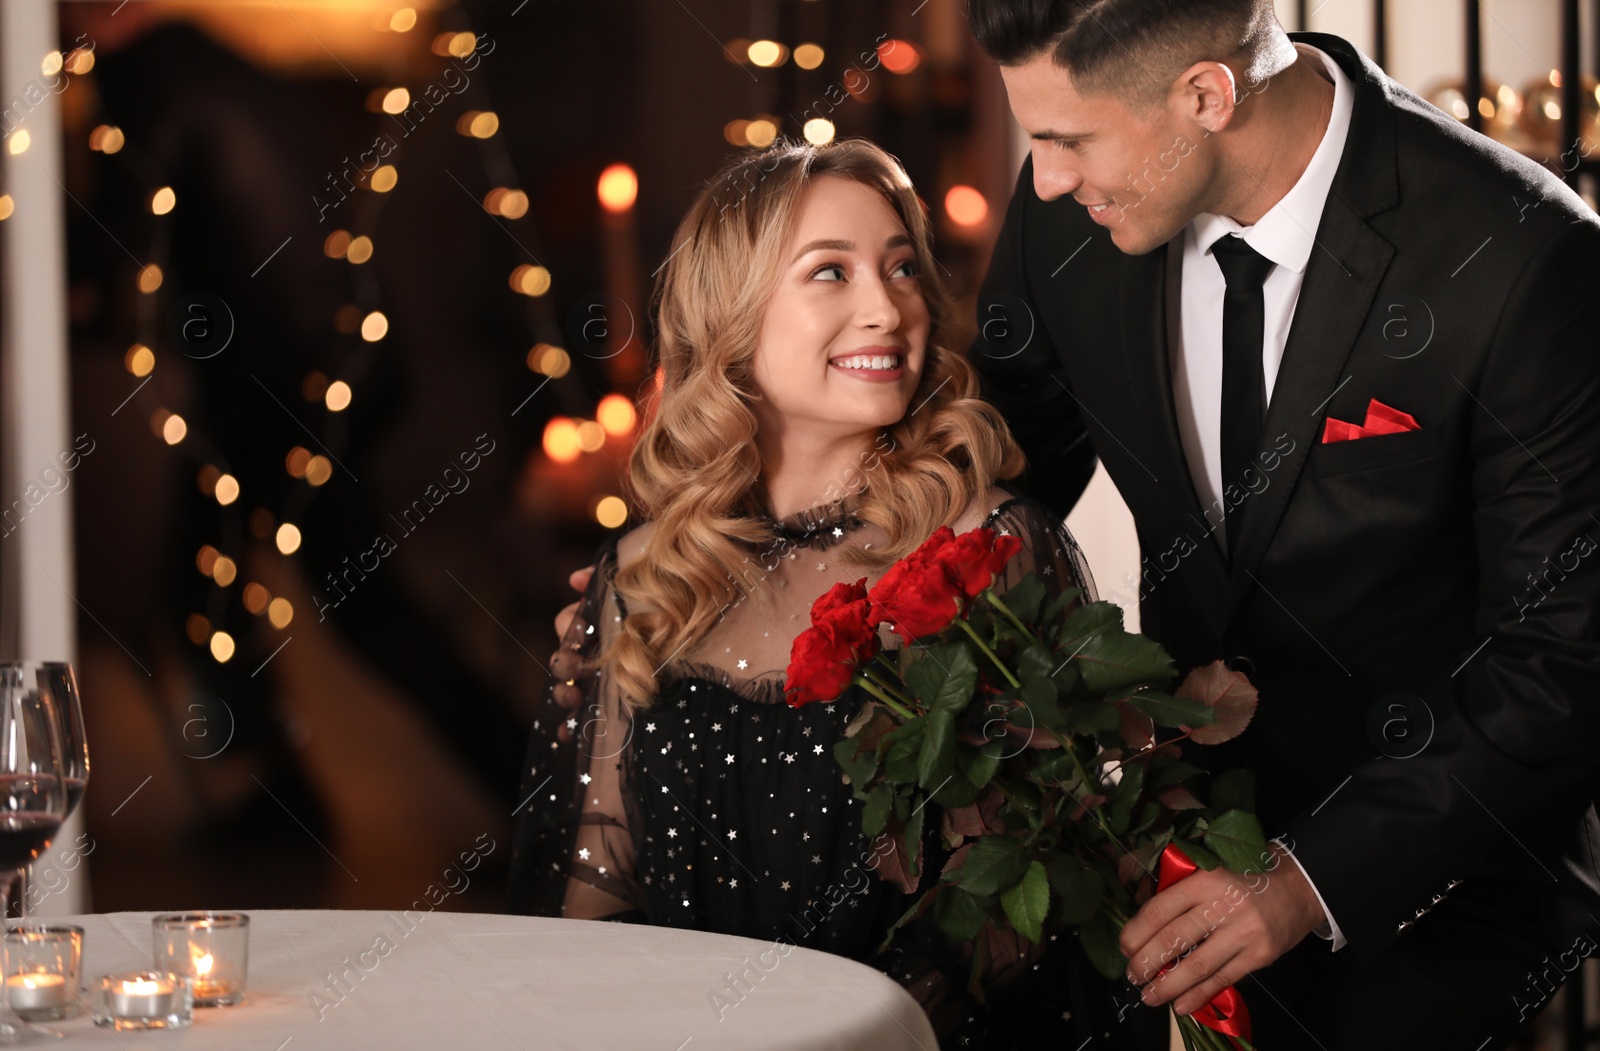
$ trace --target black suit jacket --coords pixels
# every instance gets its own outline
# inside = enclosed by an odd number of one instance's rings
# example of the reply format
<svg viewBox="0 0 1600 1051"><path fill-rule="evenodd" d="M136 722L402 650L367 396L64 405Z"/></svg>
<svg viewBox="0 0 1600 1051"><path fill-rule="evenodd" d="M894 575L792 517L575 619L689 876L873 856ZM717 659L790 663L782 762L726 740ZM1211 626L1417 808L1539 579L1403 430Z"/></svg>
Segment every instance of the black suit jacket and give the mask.
<svg viewBox="0 0 1600 1051"><path fill-rule="evenodd" d="M1025 488L1064 515L1078 499L1099 457L1133 513L1143 556L1140 580L1099 581L1101 592L1138 590L1143 632L1160 641L1184 669L1226 657L1260 688L1260 706L1248 731L1225 747L1187 751L1215 771L1241 763L1257 771L1261 816L1269 834L1285 833L1359 959L1387 945L1455 880L1544 894L1555 882L1597 901L1600 881L1592 845L1599 832L1589 781L1600 752L1600 625L1600 459L1600 219L1542 166L1473 133L1395 82L1343 38L1294 33L1337 59L1356 89L1349 136L1320 224L1262 433L1264 456L1248 491L1230 565L1190 480L1174 412L1164 300L1166 252L1181 251L1182 237L1142 257L1125 256L1070 196L1046 203L1035 194L1031 160L1023 166L980 299L981 333L971 357L1030 459ZM1325 417L1361 423L1372 397L1415 416L1420 430L1319 445Z"/></svg>

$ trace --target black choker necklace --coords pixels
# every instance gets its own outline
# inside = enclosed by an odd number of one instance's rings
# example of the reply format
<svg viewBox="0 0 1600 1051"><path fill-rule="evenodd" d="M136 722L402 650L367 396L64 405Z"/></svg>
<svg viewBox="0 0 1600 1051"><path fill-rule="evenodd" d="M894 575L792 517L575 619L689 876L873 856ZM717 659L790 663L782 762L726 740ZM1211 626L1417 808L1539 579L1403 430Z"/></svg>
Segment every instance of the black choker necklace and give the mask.
<svg viewBox="0 0 1600 1051"><path fill-rule="evenodd" d="M816 540L830 541L860 526L864 522L855 514L855 506L846 506L846 497L824 504L818 504L780 520L775 518L763 508L756 511L753 517L767 525L774 535L796 546L806 546Z"/></svg>

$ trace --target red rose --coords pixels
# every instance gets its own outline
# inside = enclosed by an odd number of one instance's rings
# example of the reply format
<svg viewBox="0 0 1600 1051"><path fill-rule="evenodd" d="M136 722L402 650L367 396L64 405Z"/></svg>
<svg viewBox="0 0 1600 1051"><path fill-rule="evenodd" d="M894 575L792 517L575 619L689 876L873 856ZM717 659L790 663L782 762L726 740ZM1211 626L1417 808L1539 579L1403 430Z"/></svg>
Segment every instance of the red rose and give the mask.
<svg viewBox="0 0 1600 1051"><path fill-rule="evenodd" d="M880 640L869 618L869 604L863 578L852 584L838 583L812 605L812 626L795 638L791 653L791 662L787 670L785 692L791 705L797 707L820 700L831 701L840 696L849 685L855 670L875 656L880 649Z"/></svg>
<svg viewBox="0 0 1600 1051"><path fill-rule="evenodd" d="M990 529L981 527L956 536L949 526L942 526L917 549L894 565L871 591L874 624L888 620L907 642L943 630L964 612L966 604L991 585L995 574L1021 549L1021 540L1012 536L998 536Z"/></svg>
<svg viewBox="0 0 1600 1051"><path fill-rule="evenodd" d="M937 560L937 552L955 539L950 526L942 526L917 549L899 561L887 571L870 593L872 607L871 624L890 622L897 633L909 643L917 638L938 632L949 626L962 609L965 595Z"/></svg>
<svg viewBox="0 0 1600 1051"><path fill-rule="evenodd" d="M937 549L933 556L952 579L962 588L969 599L977 597L992 584L994 575L1004 567L1022 546L1019 538L1009 535L997 536L992 529L978 528L960 535Z"/></svg>

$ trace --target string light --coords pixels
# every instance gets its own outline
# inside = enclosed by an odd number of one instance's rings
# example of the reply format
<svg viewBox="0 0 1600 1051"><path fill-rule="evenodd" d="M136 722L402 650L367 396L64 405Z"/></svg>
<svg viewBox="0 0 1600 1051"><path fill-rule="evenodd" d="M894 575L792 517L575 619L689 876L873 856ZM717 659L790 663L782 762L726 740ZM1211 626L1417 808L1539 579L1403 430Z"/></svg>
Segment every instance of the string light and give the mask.
<svg viewBox="0 0 1600 1051"><path fill-rule="evenodd" d="M778 129L775 121L763 117L749 122L745 130L747 144L754 147L763 148L770 145L776 138Z"/></svg>
<svg viewBox="0 0 1600 1051"><path fill-rule="evenodd" d="M170 213L175 206L176 200L175 191L169 186L164 186L154 191L149 200L149 209L151 213L158 216Z"/></svg>
<svg viewBox="0 0 1600 1051"><path fill-rule="evenodd" d="M90 134L90 149L110 155L119 152L125 143L125 137L120 128L108 125L99 125Z"/></svg>
<svg viewBox="0 0 1600 1051"><path fill-rule="evenodd" d="M917 68L921 61L921 52L916 46L908 41L897 39L890 39L882 42L877 49L879 57L884 67L896 74L908 74Z"/></svg>
<svg viewBox="0 0 1600 1051"><path fill-rule="evenodd" d="M794 49L793 56L796 65L803 69L810 70L818 68L823 62L825 58L824 49L816 44L806 43L798 46Z"/></svg>
<svg viewBox="0 0 1600 1051"><path fill-rule="evenodd" d="M29 147L31 139L29 131L25 129L17 129L12 132L8 141L9 152L13 155L19 155L25 152Z"/></svg>
<svg viewBox="0 0 1600 1051"><path fill-rule="evenodd" d="M262 584L251 582L246 584L241 593L241 602L249 613L259 615L266 611L267 605L271 598L270 593Z"/></svg>
<svg viewBox="0 0 1600 1051"><path fill-rule="evenodd" d="M220 663L227 663L233 656L235 652L235 643L231 635L223 631L217 631L211 636L209 645L212 656Z"/></svg>
<svg viewBox="0 0 1600 1051"><path fill-rule="evenodd" d="M963 185L955 185L945 195L945 210L950 219L959 225L966 227L974 227L983 223L988 213L988 204L981 192L971 186Z"/></svg>
<svg viewBox="0 0 1600 1051"><path fill-rule="evenodd" d="M330 384L325 395L325 404L330 412L341 412L350 405L352 398L352 390L346 382L339 380Z"/></svg>
<svg viewBox="0 0 1600 1051"><path fill-rule="evenodd" d="M10 194L0 194L0 221L7 219L14 213L14 201Z"/></svg>
<svg viewBox="0 0 1600 1051"><path fill-rule="evenodd" d="M547 422L543 435L542 444L545 454L555 463L570 463L578 458L582 450L576 422L566 417L553 417Z"/></svg>
<svg viewBox="0 0 1600 1051"><path fill-rule="evenodd" d="M275 543L279 551L286 556L292 554L300 547L302 540L302 533L294 524L285 522L278 527L275 536Z"/></svg>
<svg viewBox="0 0 1600 1051"><path fill-rule="evenodd" d="M782 64L788 57L788 49L778 42L770 40L756 40L749 45L746 52L752 64L766 68L775 67Z"/></svg>
<svg viewBox="0 0 1600 1051"><path fill-rule="evenodd" d="M363 318L360 329L362 339L372 343L384 338L388 331L388 321L385 315L379 311L372 311Z"/></svg>
<svg viewBox="0 0 1600 1051"><path fill-rule="evenodd" d="M607 528L618 528L626 522L628 515L628 510L624 501L618 497L607 495L597 501L594 510L594 518L601 525Z"/></svg>
<svg viewBox="0 0 1600 1051"><path fill-rule="evenodd" d="M826 118L813 118L806 121L803 128L804 137L814 145L825 145L833 141L836 131L834 123Z"/></svg>
<svg viewBox="0 0 1600 1051"><path fill-rule="evenodd" d="M550 272L544 267L531 264L522 264L515 269L510 278L510 285L512 289L524 295L535 297L544 295L551 288L552 278Z"/></svg>
<svg viewBox="0 0 1600 1051"><path fill-rule="evenodd" d="M610 435L620 437L630 433L634 427L637 419L637 413L631 401L623 395L612 393L602 398L596 410L597 423Z"/></svg>
<svg viewBox="0 0 1600 1051"><path fill-rule="evenodd" d="M600 175L597 190L601 205L608 211L619 214L632 208L637 198L638 184L637 177L632 167L619 163L608 166Z"/></svg>
<svg viewBox="0 0 1600 1051"><path fill-rule="evenodd" d="M125 356L125 369L134 376L141 378L147 375L153 370L155 363L155 356L152 349L136 342L128 351Z"/></svg>

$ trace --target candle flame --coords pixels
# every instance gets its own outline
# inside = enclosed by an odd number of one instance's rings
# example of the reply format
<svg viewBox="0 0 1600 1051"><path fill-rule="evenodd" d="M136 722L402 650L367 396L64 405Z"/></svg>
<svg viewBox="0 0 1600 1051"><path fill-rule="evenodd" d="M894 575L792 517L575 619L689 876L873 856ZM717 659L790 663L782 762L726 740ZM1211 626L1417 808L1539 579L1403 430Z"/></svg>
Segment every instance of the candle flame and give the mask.
<svg viewBox="0 0 1600 1051"><path fill-rule="evenodd" d="M153 995L161 991L161 985L154 981L143 979L135 979L131 980L124 980L121 984L123 993L139 995Z"/></svg>
<svg viewBox="0 0 1600 1051"><path fill-rule="evenodd" d="M196 976L203 978L207 976L212 969L214 962L213 956L207 952L203 954L199 948L190 947Z"/></svg>

